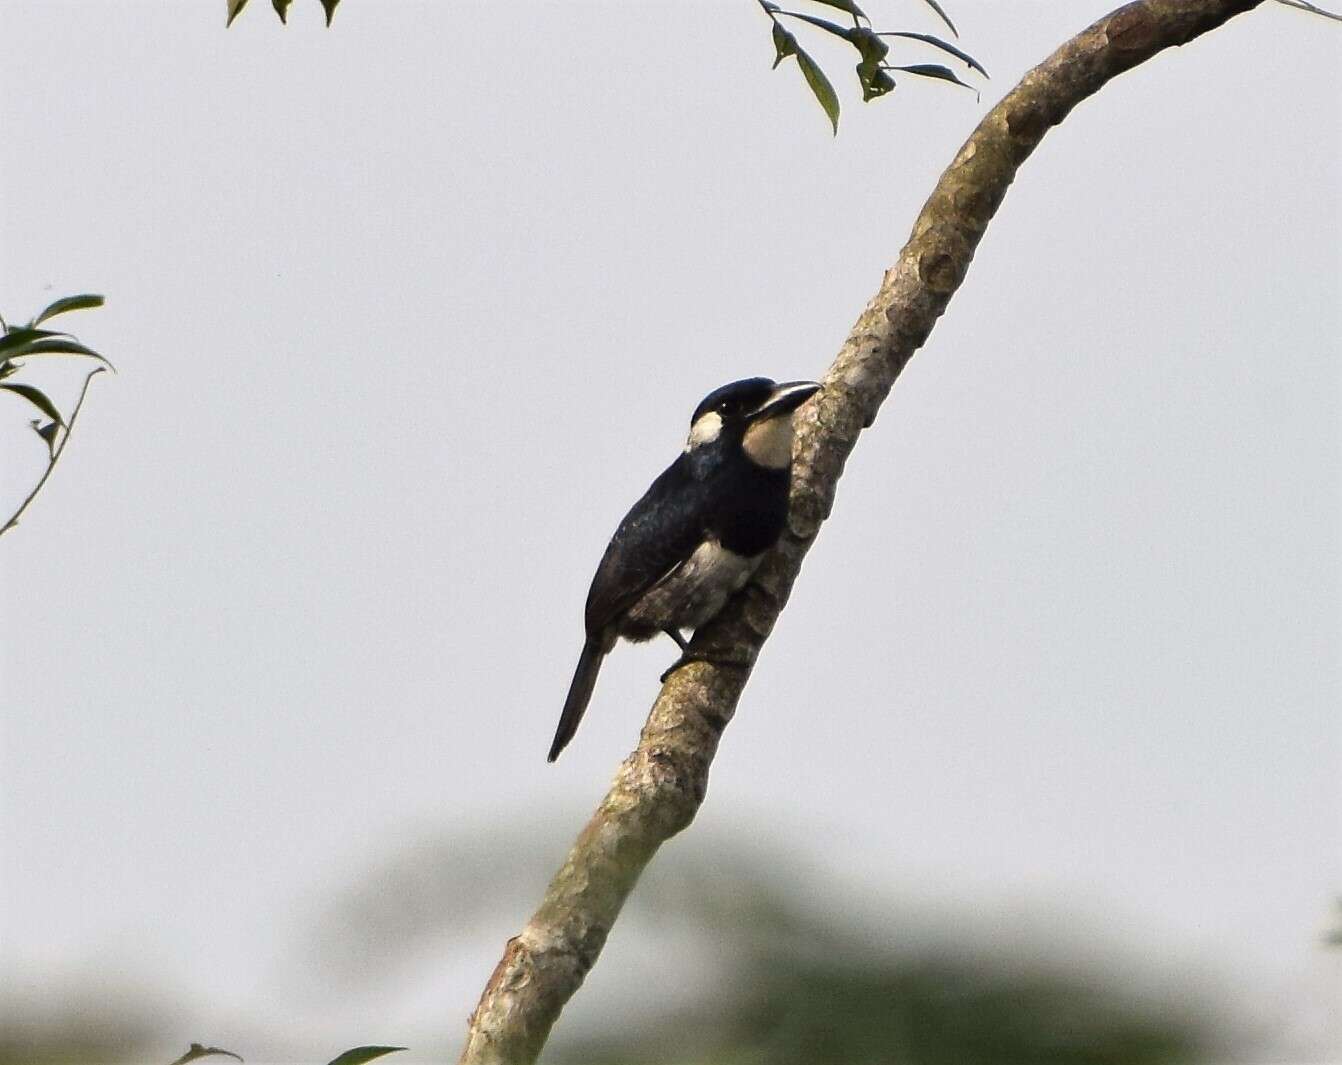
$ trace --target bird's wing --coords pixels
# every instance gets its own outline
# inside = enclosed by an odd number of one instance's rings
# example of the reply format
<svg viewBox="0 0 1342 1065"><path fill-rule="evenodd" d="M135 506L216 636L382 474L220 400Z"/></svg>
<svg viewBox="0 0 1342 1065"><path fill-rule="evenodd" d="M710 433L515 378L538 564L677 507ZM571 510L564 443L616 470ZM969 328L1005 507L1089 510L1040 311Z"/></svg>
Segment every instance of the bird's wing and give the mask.
<svg viewBox="0 0 1342 1065"><path fill-rule="evenodd" d="M590 636L599 633L647 591L686 561L706 536L707 490L703 483L691 476L683 456L664 471L622 520L605 553L591 585L586 606L586 628Z"/></svg>

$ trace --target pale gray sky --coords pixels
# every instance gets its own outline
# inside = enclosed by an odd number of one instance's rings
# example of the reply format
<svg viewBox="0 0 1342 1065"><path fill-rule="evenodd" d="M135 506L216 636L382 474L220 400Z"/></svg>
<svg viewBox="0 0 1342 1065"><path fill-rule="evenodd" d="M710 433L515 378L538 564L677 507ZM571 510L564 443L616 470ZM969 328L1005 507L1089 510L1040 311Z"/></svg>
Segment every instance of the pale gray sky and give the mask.
<svg viewBox="0 0 1342 1065"><path fill-rule="evenodd" d="M309 0L281 28L261 0L226 34L221 4L4 1L1 312L22 318L59 294L105 291L108 308L66 321L122 370L99 380L64 464L20 528L3 539L3 956L26 996L59 996L84 982L165 992L182 1005L164 1025L164 1048L304 1027L306 1060L356 1043L457 1038L482 981L637 732L672 647L621 648L607 664L583 729L556 767L543 759L578 649L586 584L615 522L677 450L697 399L732 377L819 375L894 256L934 179L980 116L1018 76L1111 2L955 2L964 42L993 72L983 97L920 82L864 107L844 76L848 57L823 48L846 104L837 140L792 68L771 72L767 27L754 4L344 2L329 33ZM737 831L767 838L833 877L833 891L926 906L1010 936L1046 913L1061 940L1097 938L1139 969L1199 976L1265 1028L1264 1054L1342 1056L1338 964L1317 946L1332 897L1342 890L1342 451L1341 447L1342 28L1273 4L1113 84L1050 136L1019 177L960 294L851 460L836 506L725 739L698 832ZM436 952L402 986L315 992L290 961L321 901L367 867L429 836L506 831L552 841L504 912ZM17 501L41 465L18 403L0 410L1 488ZM564 1024L594 1024L639 947L618 934ZM936 31L921 3L872 4L884 25Z"/></svg>

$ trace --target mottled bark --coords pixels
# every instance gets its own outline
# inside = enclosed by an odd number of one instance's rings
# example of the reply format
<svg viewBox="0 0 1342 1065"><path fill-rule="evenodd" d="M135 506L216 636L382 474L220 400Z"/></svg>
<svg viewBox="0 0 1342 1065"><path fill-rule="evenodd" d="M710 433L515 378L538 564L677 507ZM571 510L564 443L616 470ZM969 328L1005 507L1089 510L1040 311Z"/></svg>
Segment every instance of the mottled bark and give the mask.
<svg viewBox="0 0 1342 1065"><path fill-rule="evenodd" d="M636 749L620 766L612 786L552 881L542 904L520 935L509 941L470 1021L462 1065L518 1065L534 1062L563 1006L592 967L629 891L659 845L690 823L705 795L710 765L721 733L730 720L759 651L784 606L805 555L831 508L838 479L862 429L869 426L909 357L922 345L967 272L977 245L1020 166L1051 128L1109 80L1169 47L1183 44L1263 2L1259 0L1137 0L1108 15L1068 42L1032 71L987 115L945 171L917 219L906 244L824 378L825 390L798 412L790 527L748 588L691 645L738 666L694 662L672 673L655 702Z"/></svg>

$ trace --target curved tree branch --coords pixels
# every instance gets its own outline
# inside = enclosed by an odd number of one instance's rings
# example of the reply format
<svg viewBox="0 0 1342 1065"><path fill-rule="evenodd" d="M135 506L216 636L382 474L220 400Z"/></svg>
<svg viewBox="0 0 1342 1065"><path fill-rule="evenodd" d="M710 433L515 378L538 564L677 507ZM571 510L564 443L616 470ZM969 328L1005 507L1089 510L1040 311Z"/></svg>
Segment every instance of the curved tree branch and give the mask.
<svg viewBox="0 0 1342 1065"><path fill-rule="evenodd" d="M914 225L911 236L827 373L824 391L799 411L789 528L754 580L712 623L695 636L693 647L740 666L692 662L671 674L655 702L636 749L620 766L612 786L553 879L541 905L519 936L510 940L471 1018L461 1065L518 1065L534 1062L563 1006L592 967L630 889L659 846L690 823L706 793L709 768L722 730L730 720L759 651L784 606L805 554L830 511L838 479L862 429L869 426L905 364L923 343L968 271L975 249L1020 166L1051 128L1108 81L1169 47L1182 45L1262 3L1258 0L1137 0L1106 16L1069 41L1033 70L985 117L940 179Z"/></svg>

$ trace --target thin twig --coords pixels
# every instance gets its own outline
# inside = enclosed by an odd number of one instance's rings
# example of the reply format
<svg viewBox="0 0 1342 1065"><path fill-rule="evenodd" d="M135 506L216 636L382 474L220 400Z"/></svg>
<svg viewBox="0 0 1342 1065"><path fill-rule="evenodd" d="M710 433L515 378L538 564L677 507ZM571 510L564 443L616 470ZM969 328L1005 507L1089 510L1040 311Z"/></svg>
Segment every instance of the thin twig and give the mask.
<svg viewBox="0 0 1342 1065"><path fill-rule="evenodd" d="M1342 22L1342 15L1326 10L1304 0L1277 0L1283 5L1296 8L1336 21Z"/></svg>
<svg viewBox="0 0 1342 1065"><path fill-rule="evenodd" d="M17 525L21 516L42 489L54 469L57 462L63 453L68 442L85 399L92 377L104 372L106 368L100 366L91 371L86 377L77 402L67 422L59 445L52 452L46 469L32 490L19 507L0 530L0 536Z"/></svg>

